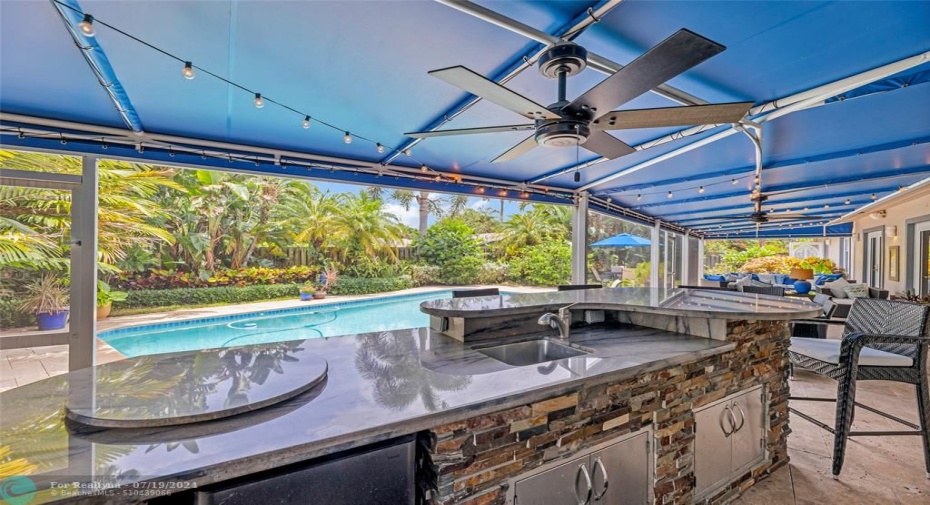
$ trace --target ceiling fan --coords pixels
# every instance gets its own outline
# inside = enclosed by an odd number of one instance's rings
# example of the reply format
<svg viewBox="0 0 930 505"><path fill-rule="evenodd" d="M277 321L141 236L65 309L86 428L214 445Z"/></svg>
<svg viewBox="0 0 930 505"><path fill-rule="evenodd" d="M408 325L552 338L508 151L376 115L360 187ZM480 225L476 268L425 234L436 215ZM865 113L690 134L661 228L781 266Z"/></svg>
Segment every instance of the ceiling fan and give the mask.
<svg viewBox="0 0 930 505"><path fill-rule="evenodd" d="M538 68L543 77L558 80L558 100L548 106L543 106L463 66L457 66L430 71L430 75L535 121L531 124L524 124L405 133L411 137L421 138L515 131L533 131L532 135L494 159L493 162L511 161L539 145L550 147L579 146L611 160L632 153L636 149L606 132L611 130L676 126L735 123L743 117L754 102L743 102L618 111L613 110L723 51L725 47L683 28L572 101L566 100L566 79L586 69L588 51L573 42L564 41L554 45L539 58Z"/></svg>
<svg viewBox="0 0 930 505"><path fill-rule="evenodd" d="M773 221L788 221L832 219L831 217L788 212L784 212L778 213L773 210L767 211L763 210L762 206L764 202L768 200L770 196L786 194L804 190L810 190L808 188L789 190L766 194L761 191L761 170L757 174L756 183L749 199L753 202L753 212L748 214L720 216L707 220L711 222L724 221L732 221L735 219L747 219L757 225L757 232L759 225Z"/></svg>

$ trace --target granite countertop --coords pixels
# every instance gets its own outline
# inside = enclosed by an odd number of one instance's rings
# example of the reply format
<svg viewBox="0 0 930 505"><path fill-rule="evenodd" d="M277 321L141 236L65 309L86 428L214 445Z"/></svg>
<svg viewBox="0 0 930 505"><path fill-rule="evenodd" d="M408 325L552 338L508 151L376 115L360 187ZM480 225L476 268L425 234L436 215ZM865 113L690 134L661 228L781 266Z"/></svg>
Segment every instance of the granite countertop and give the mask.
<svg viewBox="0 0 930 505"><path fill-rule="evenodd" d="M537 313L556 310L567 305L576 304L574 309L600 309L668 315L672 316L717 319L782 320L813 317L822 314L822 307L809 301L795 298L745 293L733 291L678 288L669 290L658 288L606 288L598 289L512 294L426 301L421 304L421 311L435 316L468 318Z"/></svg>
<svg viewBox="0 0 930 505"><path fill-rule="evenodd" d="M127 429L92 428L64 421L64 410L69 390L85 391L93 375L80 371L58 376L0 393L0 449L10 449L5 458L22 465L21 473L30 475L40 488L37 503L49 498L48 482L105 482L108 487L125 486L144 481L206 484L245 475L417 431L453 421L521 405L565 393L584 382L614 381L733 350L735 344L616 323L608 326L575 330L570 343L590 349L590 354L539 365L515 367L494 360L457 341L421 328L194 352L219 356L191 370L183 379L196 386L223 374L223 352L258 353L273 347L278 358L272 364L246 361L236 385L220 384L219 393L239 397L250 394L250 381L259 381L266 373L287 374L303 370L292 360L313 355L325 357L330 366L327 380L313 389L278 404L233 417L175 427ZM161 383L142 373L97 374L96 382L120 381L126 388L154 389ZM152 395L151 409L162 409L176 399Z"/></svg>

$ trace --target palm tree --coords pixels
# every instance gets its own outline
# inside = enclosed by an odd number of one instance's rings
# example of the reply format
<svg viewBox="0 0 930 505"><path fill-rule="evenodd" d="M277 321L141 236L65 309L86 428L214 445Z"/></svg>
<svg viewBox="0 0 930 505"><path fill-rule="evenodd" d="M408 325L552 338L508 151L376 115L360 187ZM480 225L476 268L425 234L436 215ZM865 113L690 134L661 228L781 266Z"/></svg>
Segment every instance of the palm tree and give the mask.
<svg viewBox="0 0 930 505"><path fill-rule="evenodd" d="M364 254L371 257L378 256L386 256L392 259L396 259L396 247L401 243L403 231L397 218L384 210L384 203L380 200L371 198L366 192L358 195L346 194L343 200L343 206L333 219L334 233L340 240L340 258L346 263L353 254Z"/></svg>
<svg viewBox="0 0 930 505"><path fill-rule="evenodd" d="M524 247L533 246L551 240L568 240L570 236L570 221L571 211L569 207L564 208L550 205L535 205L528 211L513 215L503 224L501 245L509 256L514 256Z"/></svg>
<svg viewBox="0 0 930 505"><path fill-rule="evenodd" d="M425 236L428 228L428 220L430 213L442 217L442 209L440 203L437 199L431 199L429 193L421 190L418 194L408 190L395 190L390 198L403 206L405 210L409 210L411 205L414 201L417 203L419 212L419 223L418 230L421 237Z"/></svg>
<svg viewBox="0 0 930 505"><path fill-rule="evenodd" d="M272 219L282 222L284 228L294 242L306 244L318 254L331 250L334 246L336 219L341 210L344 199L343 195L334 195L328 192L323 192L308 182L296 181L287 186L280 197L280 204L272 210Z"/></svg>
<svg viewBox="0 0 930 505"><path fill-rule="evenodd" d="M183 190L172 178L176 171L170 168L101 159L98 166L98 251L102 270L115 270L117 261L125 257L127 249L134 245L149 245L160 242L172 243L175 239L167 230L151 223L152 219L165 213L153 197L166 188ZM30 188L6 187L0 193L0 217L4 218L0 226L4 230L3 249L10 259L16 257L14 250L18 248L20 260L28 256L30 261L51 261L57 253L65 253L70 246L71 192ZM81 158L29 152L0 151L0 160L6 168L75 174L81 172ZM10 247L12 241L20 241L20 246Z"/></svg>

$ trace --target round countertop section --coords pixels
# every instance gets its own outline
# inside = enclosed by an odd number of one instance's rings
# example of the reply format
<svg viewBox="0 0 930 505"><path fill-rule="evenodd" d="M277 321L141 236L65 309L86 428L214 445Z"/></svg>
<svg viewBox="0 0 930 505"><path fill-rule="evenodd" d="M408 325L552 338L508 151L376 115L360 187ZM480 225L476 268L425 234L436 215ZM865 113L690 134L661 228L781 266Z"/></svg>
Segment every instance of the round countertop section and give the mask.
<svg viewBox="0 0 930 505"><path fill-rule="evenodd" d="M328 364L325 359L304 349L305 340L143 356L96 366L71 373L69 397L65 411L67 419L86 425L105 428L145 428L181 425L224 418L270 406L301 394L323 382L328 374Z"/></svg>
<svg viewBox="0 0 930 505"><path fill-rule="evenodd" d="M806 299L755 294L723 290L680 288L669 289L659 288L605 288L565 291L554 291L434 300L421 303L421 311L434 316L469 318L507 316L554 311L562 307L571 306L573 310L592 309L628 311L692 318L766 320L786 320L813 317L822 314L823 308Z"/></svg>

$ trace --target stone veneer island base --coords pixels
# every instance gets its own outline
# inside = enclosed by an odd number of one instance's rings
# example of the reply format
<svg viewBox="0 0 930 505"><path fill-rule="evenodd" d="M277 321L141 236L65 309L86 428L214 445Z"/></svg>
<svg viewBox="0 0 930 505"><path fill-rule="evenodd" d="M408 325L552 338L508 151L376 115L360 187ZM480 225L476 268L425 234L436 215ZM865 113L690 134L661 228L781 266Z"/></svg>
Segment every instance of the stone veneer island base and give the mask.
<svg viewBox="0 0 930 505"><path fill-rule="evenodd" d="M764 387L767 418L764 459L747 470L733 482L701 499L709 503L725 503L787 462L788 412L788 359L789 335L785 321L740 321L726 322L726 340L736 344L736 348L719 355L619 380L606 377L581 384L558 396L520 406L443 425L430 430L433 442L430 455L438 473L434 501L438 504L488 505L505 503L510 479L552 461L567 456L610 439L651 426L654 434L654 504L693 504L695 484L695 410L730 395L760 385Z"/></svg>

